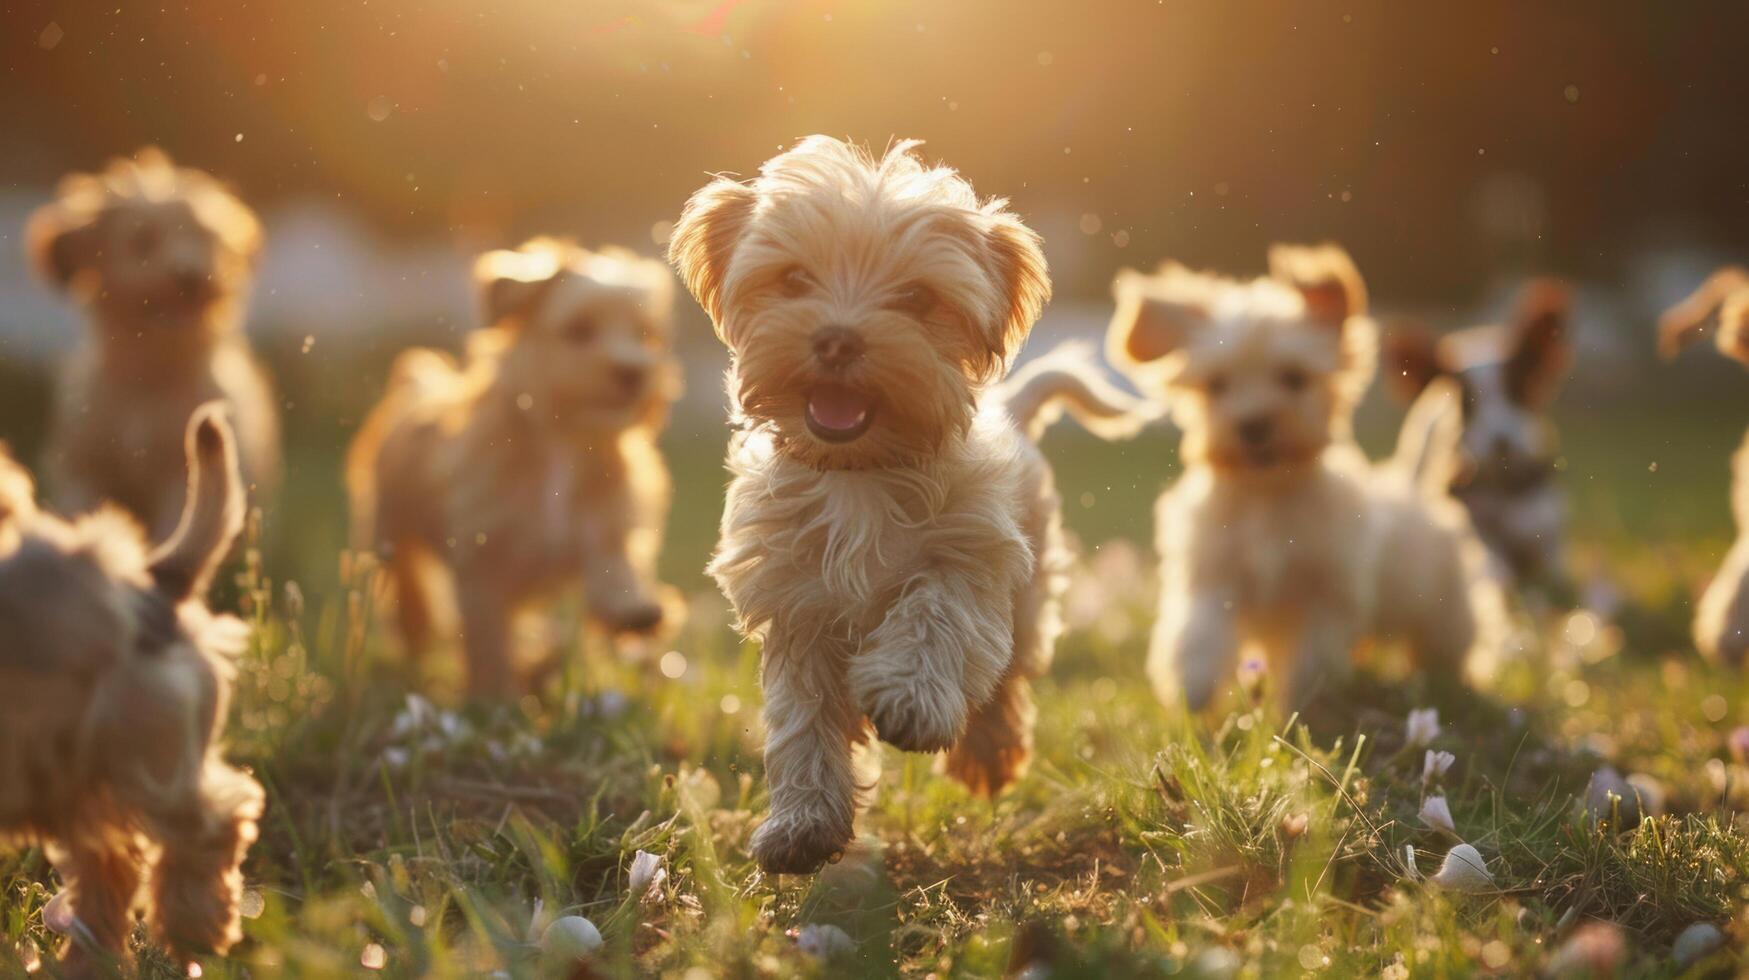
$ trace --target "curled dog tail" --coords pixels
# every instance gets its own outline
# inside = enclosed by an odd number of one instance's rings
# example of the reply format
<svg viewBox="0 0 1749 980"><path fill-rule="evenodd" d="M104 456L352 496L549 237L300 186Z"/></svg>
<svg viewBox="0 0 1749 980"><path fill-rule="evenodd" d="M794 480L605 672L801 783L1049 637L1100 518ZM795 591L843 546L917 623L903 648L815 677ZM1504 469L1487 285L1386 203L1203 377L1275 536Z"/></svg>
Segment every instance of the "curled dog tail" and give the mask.
<svg viewBox="0 0 1749 980"><path fill-rule="evenodd" d="M1714 313L1718 313L1715 340L1721 352L1742 361L1749 361L1749 323L1749 270L1736 266L1727 266L1716 271L1688 297L1665 312L1659 321L1659 353L1668 360L1715 329Z"/></svg>
<svg viewBox="0 0 1749 980"><path fill-rule="evenodd" d="M1400 430L1395 450L1389 464L1410 486L1427 495L1442 497L1448 493L1457 465L1458 445L1462 435L1461 394L1455 382L1448 378L1439 378L1428 385L1411 406Z"/></svg>
<svg viewBox="0 0 1749 980"><path fill-rule="evenodd" d="M161 592L169 599L178 603L204 593L216 568L220 564L244 526L245 503L234 436L222 403L210 402L195 410L189 422L186 443L190 479L178 529L150 557L150 574Z"/></svg>
<svg viewBox="0 0 1749 980"><path fill-rule="evenodd" d="M1159 409L1114 387L1099 370L1090 343L1068 342L1018 370L997 389L996 394L1017 424L1035 441L1066 410L1091 432L1107 440L1133 437L1141 428L1161 417Z"/></svg>

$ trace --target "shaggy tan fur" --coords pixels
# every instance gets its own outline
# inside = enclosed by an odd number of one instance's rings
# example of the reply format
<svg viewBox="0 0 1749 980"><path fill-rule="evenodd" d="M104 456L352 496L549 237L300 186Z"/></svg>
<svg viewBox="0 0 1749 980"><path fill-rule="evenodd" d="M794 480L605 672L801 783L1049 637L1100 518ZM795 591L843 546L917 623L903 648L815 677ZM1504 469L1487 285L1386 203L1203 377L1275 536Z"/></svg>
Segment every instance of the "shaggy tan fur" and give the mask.
<svg viewBox="0 0 1749 980"><path fill-rule="evenodd" d="M953 170L921 164L906 141L877 159L850 144L814 135L766 163L749 184L719 178L693 195L675 228L669 254L734 356L728 383L739 431L728 455L733 476L711 572L733 605L743 632L762 641L766 769L772 813L753 836L753 854L768 872L810 872L839 853L851 839L860 795L875 779L869 733L910 752L948 751L945 769L978 792L993 794L1019 775L1029 755L1033 714L1029 681L1047 670L1057 632L1064 553L1051 471L1024 433L1059 402L1089 419L1118 422L1130 407L1081 368L1055 361L996 386L1050 294L1038 238L999 200L983 202Z"/></svg>
<svg viewBox="0 0 1749 980"><path fill-rule="evenodd" d="M1455 679L1478 636L1476 601L1482 559L1459 506L1426 490L1426 469L1453 428L1453 405L1431 400L1411 414L1395 465L1372 468L1351 437L1351 415L1375 372L1376 339L1363 284L1347 255L1337 248L1276 246L1270 253L1271 276L1243 284L1169 265L1153 276L1125 271L1117 280L1118 309L1109 334L1110 355L1146 388L1161 392L1184 431L1185 474L1160 500L1156 513L1163 589L1148 671L1161 700L1202 709L1233 679L1240 651L1249 647L1265 657L1277 690L1291 706L1304 705L1329 681L1347 674L1356 645L1373 636L1405 638L1423 668Z"/></svg>
<svg viewBox="0 0 1749 980"><path fill-rule="evenodd" d="M679 614L675 594L656 583L655 566L670 501L669 474L655 443L680 384L670 349L671 274L663 264L616 248L590 252L569 242L538 238L513 251L490 251L475 264L489 327L472 335L465 367L440 352L412 349L395 362L387 392L354 441L347 470L358 546L386 552L404 638L417 652L429 643L443 607L428 590L427 565L442 564L452 573L473 694L508 697L526 683L512 665L512 621L519 608L580 578L592 618L610 631L652 632Z"/></svg>
<svg viewBox="0 0 1749 980"><path fill-rule="evenodd" d="M73 976L109 976L113 958L125 958L135 908L142 905L155 937L179 955L223 951L239 939L240 862L255 834L263 793L253 778L223 763L217 747L236 655L248 634L240 621L208 612L201 599L211 575L241 528L243 504L231 432L217 405L201 409L187 426L188 504L173 538L150 554L135 523L107 508L69 523L34 508L29 477L0 454L0 684L8 704L0 716L0 835L43 842L66 885L79 925L63 966Z"/></svg>
<svg viewBox="0 0 1749 980"><path fill-rule="evenodd" d="M215 399L227 402L237 431L244 479L260 495L276 483L279 465L277 413L269 383L252 356L241 327L245 296L261 241L260 226L252 212L208 173L175 166L161 151L148 147L129 159L115 159L102 174L72 174L62 181L55 200L34 213L27 228L28 248L39 274L84 307L91 321L86 342L61 375L48 454L53 496L63 513L82 513L109 502L132 513L156 540L170 532L183 508L182 441L185 422L196 407Z"/></svg>
<svg viewBox="0 0 1749 980"><path fill-rule="evenodd" d="M1706 657L1740 665L1749 653L1749 434L1733 457L1732 508L1739 535L1698 604L1693 625L1693 642ZM1729 266L1713 274L1695 293L1665 313L1660 324L1660 350L1668 358L1713 332L1718 349L1727 356L1749 365L1749 271Z"/></svg>

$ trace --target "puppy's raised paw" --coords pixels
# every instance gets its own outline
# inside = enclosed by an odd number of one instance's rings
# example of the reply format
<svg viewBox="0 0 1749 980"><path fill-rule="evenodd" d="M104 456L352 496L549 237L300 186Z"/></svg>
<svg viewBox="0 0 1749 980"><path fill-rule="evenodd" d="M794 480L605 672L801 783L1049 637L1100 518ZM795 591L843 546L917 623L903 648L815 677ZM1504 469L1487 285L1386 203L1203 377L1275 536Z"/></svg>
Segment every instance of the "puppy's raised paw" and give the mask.
<svg viewBox="0 0 1749 980"><path fill-rule="evenodd" d="M918 670L896 671L890 662L870 658L854 661L850 669L850 682L854 696L881 740L903 751L933 753L951 748L964 732L968 713L964 694L957 688Z"/></svg>
<svg viewBox="0 0 1749 980"><path fill-rule="evenodd" d="M852 827L828 820L814 821L793 817L772 815L752 835L750 849L760 868L769 874L812 874L828 863L836 863L852 839Z"/></svg>

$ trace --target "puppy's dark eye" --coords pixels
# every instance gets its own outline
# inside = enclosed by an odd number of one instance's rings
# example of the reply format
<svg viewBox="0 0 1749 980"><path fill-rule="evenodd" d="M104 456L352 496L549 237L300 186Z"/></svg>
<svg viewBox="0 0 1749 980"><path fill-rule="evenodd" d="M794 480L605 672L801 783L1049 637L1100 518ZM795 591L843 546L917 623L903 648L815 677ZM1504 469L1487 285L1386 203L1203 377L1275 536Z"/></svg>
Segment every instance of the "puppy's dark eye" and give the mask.
<svg viewBox="0 0 1749 980"><path fill-rule="evenodd" d="M920 283L914 283L905 287L887 304L889 308L918 317L924 316L933 309L937 301L934 292L928 287Z"/></svg>
<svg viewBox="0 0 1749 980"><path fill-rule="evenodd" d="M1278 382L1284 389L1291 393L1297 393L1303 390L1308 382L1307 374L1303 369L1296 367L1289 367L1282 370L1278 376Z"/></svg>
<svg viewBox="0 0 1749 980"><path fill-rule="evenodd" d="M595 322L588 318L580 318L570 322L564 329L564 336L567 341L577 344L584 344L592 342L596 338L597 328Z"/></svg>
<svg viewBox="0 0 1749 980"><path fill-rule="evenodd" d="M784 295L792 298L804 295L813 289L813 281L806 271L798 266L787 269L782 277L780 286Z"/></svg>
<svg viewBox="0 0 1749 980"><path fill-rule="evenodd" d="M1228 386L1228 381L1225 375L1221 374L1210 375L1205 384L1205 391L1212 397L1219 397L1224 394Z"/></svg>

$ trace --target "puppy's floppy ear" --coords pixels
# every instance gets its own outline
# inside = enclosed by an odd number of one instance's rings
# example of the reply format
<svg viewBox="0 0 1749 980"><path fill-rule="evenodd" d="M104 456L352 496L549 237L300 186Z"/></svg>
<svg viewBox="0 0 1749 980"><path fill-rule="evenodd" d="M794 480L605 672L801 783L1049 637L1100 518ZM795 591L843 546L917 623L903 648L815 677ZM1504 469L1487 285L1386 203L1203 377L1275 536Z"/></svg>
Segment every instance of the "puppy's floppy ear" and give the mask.
<svg viewBox="0 0 1749 980"><path fill-rule="evenodd" d="M1433 331L1423 324L1415 321L1397 321L1387 329L1384 350L1384 361L1393 393L1405 403L1412 403L1430 383L1447 372L1441 353L1439 339Z"/></svg>
<svg viewBox="0 0 1749 980"><path fill-rule="evenodd" d="M688 288L721 332L722 292L730 260L752 216L758 194L751 186L720 176L693 194L686 204L672 231L668 246L668 258Z"/></svg>
<svg viewBox="0 0 1749 980"><path fill-rule="evenodd" d="M495 250L484 253L474 261L473 275L480 292L485 322L493 325L507 322L520 324L530 316L561 269L561 262L555 250L536 240L516 250Z"/></svg>
<svg viewBox="0 0 1749 980"><path fill-rule="evenodd" d="M1506 363L1506 379L1509 392L1521 405L1541 408L1552 401L1571 363L1572 353L1569 325L1570 295L1564 283L1550 279L1537 279L1528 284L1522 292L1512 324L1513 348Z"/></svg>
<svg viewBox="0 0 1749 980"><path fill-rule="evenodd" d="M1012 214L1002 209L1005 202L997 201L987 208L993 219L984 236L990 263L1002 288L1003 307L993 323L987 326L987 339L992 355L999 363L1006 364L1018 350L1051 297L1052 288L1040 236Z"/></svg>
<svg viewBox="0 0 1749 980"><path fill-rule="evenodd" d="M1118 364L1134 367L1160 360L1184 347L1195 332L1207 323L1210 314L1207 308L1194 298L1172 296L1151 288L1155 281L1145 274L1129 269L1119 271L1113 283L1113 292L1118 305L1108 331L1107 343L1109 355ZM1181 268L1169 266L1161 274L1167 280L1184 272Z"/></svg>
<svg viewBox="0 0 1749 980"><path fill-rule="evenodd" d="M1315 322L1340 328L1349 318L1365 314L1368 304L1366 287L1352 259L1339 245L1328 243L1316 246L1277 244L1270 247L1268 259L1271 276L1297 290L1304 299L1308 315Z"/></svg>
<svg viewBox="0 0 1749 980"><path fill-rule="evenodd" d="M1664 313L1659 323L1659 348L1661 356L1670 358L1704 337L1710 327L1714 311L1728 305L1739 311L1732 319L1738 324L1736 329L1721 315L1721 330L1718 342L1721 351L1739 360L1749 361L1749 350L1741 321L1745 313L1749 313L1749 299L1742 299L1749 295L1749 271L1741 267L1732 266L1718 269L1691 295ZM1732 297L1740 297L1737 301L1727 304Z"/></svg>
<svg viewBox="0 0 1749 980"><path fill-rule="evenodd" d="M31 215L26 226L27 250L34 268L44 281L63 291L71 291L76 278L92 267L97 255L97 230L98 214L61 200L40 207Z"/></svg>

